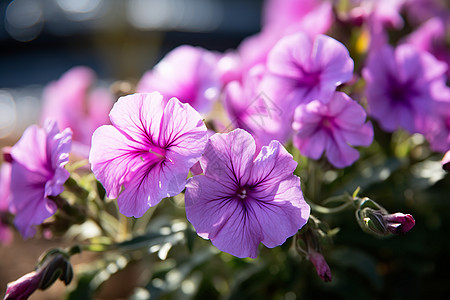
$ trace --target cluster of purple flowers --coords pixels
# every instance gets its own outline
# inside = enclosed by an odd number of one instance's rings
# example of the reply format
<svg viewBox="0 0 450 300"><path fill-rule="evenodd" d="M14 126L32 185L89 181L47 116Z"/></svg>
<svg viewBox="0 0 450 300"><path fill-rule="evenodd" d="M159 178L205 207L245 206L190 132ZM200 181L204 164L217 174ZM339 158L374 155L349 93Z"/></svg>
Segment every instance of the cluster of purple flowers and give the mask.
<svg viewBox="0 0 450 300"><path fill-rule="evenodd" d="M15 224L24 237L34 236L36 226L55 213L57 207L52 197L60 194L70 173L63 167L68 163L72 140L80 156L88 157L94 175L103 185L109 198L117 198L120 212L127 216L139 217L166 197L171 197L185 191L186 215L201 237L208 239L219 249L239 257L256 257L259 243L275 248L305 225L311 210L303 197L299 177L293 174L297 164L283 145L290 141L306 157L316 160L324 156L336 169L352 165L360 156L354 146L368 146L373 142L374 134L370 116L388 133L400 129L425 135L434 151L444 152L450 150L450 88L446 85L448 56L440 54L444 36L440 27L448 25L448 20L438 18L425 24L396 46L388 43L386 27L400 28L404 22L398 11L409 1L351 1L351 9L336 14L330 1L267 0L261 32L243 41L237 50L222 54L186 45L174 49L151 70L144 74L137 86L137 93L119 98L112 109L111 95L103 90L89 90L95 77L88 68L75 68L47 87L44 93L43 128L33 126L27 129L18 143L5 155L0 184L9 187L0 189L0 210L8 210L15 215ZM366 29L370 36L370 46L360 74L354 70L354 61L344 44L328 35L334 17L342 22ZM213 120L214 129L220 133L210 134L202 118L210 116L214 101L220 101L227 112L232 126ZM362 79L366 82L364 95L345 94L345 88ZM4 229L0 226L0 240Z"/></svg>

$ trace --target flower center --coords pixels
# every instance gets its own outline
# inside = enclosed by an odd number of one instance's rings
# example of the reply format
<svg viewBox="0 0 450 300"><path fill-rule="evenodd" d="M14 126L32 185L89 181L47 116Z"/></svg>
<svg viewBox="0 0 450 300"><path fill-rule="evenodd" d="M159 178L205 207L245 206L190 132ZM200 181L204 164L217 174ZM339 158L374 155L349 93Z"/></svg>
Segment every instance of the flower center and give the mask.
<svg viewBox="0 0 450 300"><path fill-rule="evenodd" d="M247 198L247 190L243 187L241 187L237 192L237 197L238 197L243 200L246 198Z"/></svg>
<svg viewBox="0 0 450 300"><path fill-rule="evenodd" d="M149 152L162 160L166 158L165 157L166 150L162 148L156 147L151 147L149 150Z"/></svg>
<svg viewBox="0 0 450 300"><path fill-rule="evenodd" d="M151 164L152 165L159 162L163 161L167 158L165 156L166 154L166 149L155 146L149 146L148 150L146 151L139 151L139 155L141 160L147 164Z"/></svg>

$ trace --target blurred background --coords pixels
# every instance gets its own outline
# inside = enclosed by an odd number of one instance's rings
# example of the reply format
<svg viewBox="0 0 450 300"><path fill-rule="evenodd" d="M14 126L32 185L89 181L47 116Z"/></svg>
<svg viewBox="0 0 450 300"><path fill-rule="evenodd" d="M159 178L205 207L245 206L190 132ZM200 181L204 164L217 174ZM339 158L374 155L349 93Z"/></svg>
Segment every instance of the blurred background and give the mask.
<svg viewBox="0 0 450 300"><path fill-rule="evenodd" d="M198 299L220 299L223 291L233 299L422 299L430 297L434 299L446 299L449 293L450 211L450 176L442 172L439 162L440 156L434 155L432 163L424 161L411 168L407 165L411 139L400 135L399 149L407 149L397 157L383 156L383 163L375 164L369 161L336 172L333 183L323 189L323 195L354 191L357 186L361 186L365 196L375 199L391 212L401 211L412 214L416 220L416 225L408 235L382 240L363 233L355 222L354 211L348 210L332 217L318 216L333 228L341 228L330 245L326 245L324 252L333 274L333 281L327 284L322 282L309 262L289 254L289 243L273 249L261 248L261 257L256 260L238 259L224 253L200 259L197 265L188 266L199 282L192 297ZM83 65L92 68L98 76L98 84L108 86L119 79L134 83L169 51L182 44L188 44L222 52L237 47L243 39L259 31L262 0L18 0L11 1L0 0L0 147L14 144L27 126L38 121L43 87L74 66ZM11 246L0 245L0 297L4 295L7 283L32 270L38 256L45 250L51 247L70 245L68 241L56 239L50 241L36 238L25 241L17 233ZM60 299L66 288L59 282L48 291L35 293L30 299ZM166 200L158 206L161 215L184 217L184 209ZM119 278L103 290L113 290L114 285L125 287L137 282L136 278L118 272ZM186 271L186 250L184 246L173 251L177 266ZM74 258L74 264L90 261L92 255L84 254ZM120 298L120 292L110 292L104 299ZM384 155L382 149L372 146L368 152ZM135 266L140 274L148 272L147 265ZM210 244L195 236L195 242L203 246ZM161 274L165 274L176 268L170 264ZM168 292L168 299L181 299ZM154 287L149 283L146 289L150 290ZM425 148L414 145L414 150Z"/></svg>
<svg viewBox="0 0 450 300"><path fill-rule="evenodd" d="M100 81L111 82L117 80L124 80L135 82L170 50L182 44L201 46L210 50L224 51L236 47L243 38L259 31L262 0L21 0L9 1L1 0L0 5L0 147L9 144L19 136L28 125L36 121L43 86L59 78L64 72L77 65L88 66L96 72Z"/></svg>

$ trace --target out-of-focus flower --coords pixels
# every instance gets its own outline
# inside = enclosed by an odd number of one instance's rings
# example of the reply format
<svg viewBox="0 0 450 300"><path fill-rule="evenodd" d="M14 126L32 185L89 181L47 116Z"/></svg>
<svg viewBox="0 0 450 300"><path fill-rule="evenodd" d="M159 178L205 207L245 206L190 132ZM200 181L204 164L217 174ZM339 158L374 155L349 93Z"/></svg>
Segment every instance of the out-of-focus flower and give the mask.
<svg viewBox="0 0 450 300"><path fill-rule="evenodd" d="M399 128L403 128L411 133L422 131L427 118L433 111L434 101L438 92L434 90L438 83L440 86L445 79L446 65L438 61L430 53L420 51L411 45L403 44L394 49L388 45L376 51L370 53L363 75L367 83L366 91L369 108L369 114L378 121L381 127L388 132L392 132Z"/></svg>
<svg viewBox="0 0 450 300"><path fill-rule="evenodd" d="M355 213L357 221L361 228L366 232L375 236L382 237L394 234L404 234L411 230L415 226L415 221L412 215L408 214L400 213L389 214L388 211L373 200L368 198L359 199L358 207Z"/></svg>
<svg viewBox="0 0 450 300"><path fill-rule="evenodd" d="M71 147L72 131L68 128L61 132L59 130L56 121L48 119L44 123L44 127L40 128L35 125L28 127L23 134L21 138L11 149L12 164L11 167L11 200L9 208L12 213L16 214L14 223L24 238L32 237L36 231L34 225L39 225L47 218L51 216L56 212L57 205L47 197L59 195L64 189L63 185L68 178L70 174L64 167L69 162L69 154Z"/></svg>
<svg viewBox="0 0 450 300"><path fill-rule="evenodd" d="M10 186L11 174L11 163L4 161L0 167L0 244L9 244L12 240L12 233L9 227L6 223L4 219L8 213L8 207L11 200Z"/></svg>
<svg viewBox="0 0 450 300"><path fill-rule="evenodd" d="M372 50L381 47L388 42L388 36L386 30L388 28L394 28L399 29L403 27L404 23L403 19L400 14L400 11L406 0L354 0L351 7L348 12L341 13L340 17L358 26L365 25L370 36L370 49Z"/></svg>
<svg viewBox="0 0 450 300"><path fill-rule="evenodd" d="M368 146L372 143L373 137L373 129L371 123L366 121L366 114L363 108L345 94L341 92L335 92L334 96L328 104L315 100L307 104L299 105L295 111L293 126L295 131L294 140L294 144L300 151L303 155L315 159L319 159L324 151L330 163L339 168L342 168L350 165L358 159L359 155L358 151L350 146Z"/></svg>
<svg viewBox="0 0 450 300"><path fill-rule="evenodd" d="M227 55L221 60L219 66L222 68L227 65L227 70L226 75L233 75L233 80L241 80L245 78L250 70L255 66L259 64L266 64L268 54L278 41L285 36L298 32L303 32L313 38L317 35L325 33L331 26L332 22L332 4L326 1L314 0L306 0L302 1L294 0L272 0L264 2L262 28L261 32L246 38L241 42L233 56ZM232 61L228 60L233 57Z"/></svg>
<svg viewBox="0 0 450 300"><path fill-rule="evenodd" d="M110 113L112 125L105 125L100 127L94 132L89 159L95 176L104 186L109 198L118 198L119 211L126 216L141 217L149 208L160 202L162 198L177 195L184 189L189 169L196 163L203 153L207 139L207 130L200 115L188 104L183 104L177 98L172 98L167 102L163 101L163 96L157 92L147 94L141 93L121 97L116 103Z"/></svg>
<svg viewBox="0 0 450 300"><path fill-rule="evenodd" d="M36 270L25 275L13 282L8 283L6 294L4 300L25 300L38 289L44 290L53 284L58 278L68 285L71 281L73 277L73 270L68 258L61 254L58 253L47 256L40 266Z"/></svg>
<svg viewBox="0 0 450 300"><path fill-rule="evenodd" d="M348 51L344 45L338 41L328 36L322 35L318 35L313 39L303 33L297 33L292 35L285 37L278 42L269 54L267 65L268 75L263 80L264 91L273 99L283 99L282 101L287 103L287 107L294 109L298 104L306 103L316 99L326 104L330 101L337 86L348 81L352 78L354 65Z"/></svg>
<svg viewBox="0 0 450 300"><path fill-rule="evenodd" d="M324 33L330 28L332 21L332 6L329 1L315 0L269 0L265 2L263 9L262 23L264 28L284 33L292 33L298 31L305 31L312 35ZM320 23L316 21L320 19Z"/></svg>
<svg viewBox="0 0 450 300"><path fill-rule="evenodd" d="M253 137L244 130L237 129L229 133L212 135L206 147L205 152L200 161L205 175L193 176L187 183L185 196L187 217L201 237L211 240L218 249L238 257L256 257L258 246L261 242L270 248L283 244L287 238L295 234L309 219L310 208L303 198L299 178L293 174L297 164L290 155L278 141L272 141L269 146L264 146L255 159L256 146Z"/></svg>
<svg viewBox="0 0 450 300"><path fill-rule="evenodd" d="M166 103L170 98L175 97L181 101L189 104L201 113L208 113L212 107L213 101L217 100L220 92L221 86L219 79L219 73L217 69L217 64L219 57L213 53L203 48L184 45L171 51L151 70L145 73L138 84L137 91L142 93L158 91L162 94Z"/></svg>
<svg viewBox="0 0 450 300"><path fill-rule="evenodd" d="M417 49L428 52L432 54L440 61L445 62L449 67L450 63L450 53L446 44L445 38L446 32L446 24L442 18L435 17L430 19L411 34L405 38L404 42L414 45ZM447 77L450 77L450 68L447 68Z"/></svg>
<svg viewBox="0 0 450 300"><path fill-rule="evenodd" d="M292 131L290 127L283 127L279 119L283 113L276 104L261 91L260 83L265 71L263 64L253 67L241 82L237 81L230 82L226 87L224 95L224 103L226 110L234 128L240 128L245 130L252 134L256 141L258 149L263 145L267 145L274 139L284 142Z"/></svg>
<svg viewBox="0 0 450 300"><path fill-rule="evenodd" d="M447 151L443 158L441 162L442 166L443 169L447 171L450 171L450 150L448 151Z"/></svg>
<svg viewBox="0 0 450 300"><path fill-rule="evenodd" d="M449 25L450 23L450 12L447 0L405 0L406 3L405 8L409 23L415 25L421 24L432 18L436 17L440 18Z"/></svg>
<svg viewBox="0 0 450 300"><path fill-rule="evenodd" d="M426 118L425 125L421 131L424 135L430 144L430 148L434 151L444 153L450 149L450 88L446 86L444 82L434 85L433 93L434 97L433 112Z"/></svg>
<svg viewBox="0 0 450 300"><path fill-rule="evenodd" d="M7 288L6 294L4 300L24 300L28 299L30 295L36 291L39 287L39 285L43 276L42 272L33 271L21 277L15 281L8 283Z"/></svg>
<svg viewBox="0 0 450 300"><path fill-rule="evenodd" d="M113 103L112 96L109 91L103 88L94 88L95 80L95 73L89 68L83 66L79 66L71 69L61 76L59 80L52 82L44 88L43 97L43 106L41 114L41 125L48 118L55 119L61 128L71 128L73 132L73 149L76 154L87 157L88 155L92 134L97 127L108 123L108 113L111 108Z"/></svg>

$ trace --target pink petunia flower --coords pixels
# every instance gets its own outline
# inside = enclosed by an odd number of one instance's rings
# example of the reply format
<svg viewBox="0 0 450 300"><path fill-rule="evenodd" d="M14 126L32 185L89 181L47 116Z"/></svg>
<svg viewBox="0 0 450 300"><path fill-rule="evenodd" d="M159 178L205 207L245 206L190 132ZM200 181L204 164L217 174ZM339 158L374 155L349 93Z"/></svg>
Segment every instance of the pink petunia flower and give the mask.
<svg viewBox="0 0 450 300"><path fill-rule="evenodd" d="M436 59L447 64L448 67L450 64L450 52L448 51L448 47L445 40L446 34L446 26L445 21L441 18L437 17L433 17L423 24L417 29L412 33L405 38L404 42L414 45L417 49L428 52L434 55ZM447 78L450 78L450 68L447 68Z"/></svg>
<svg viewBox="0 0 450 300"><path fill-rule="evenodd" d="M420 51L413 46L407 44L403 44L394 49L389 44L376 51L370 53L363 75L367 83L366 89L367 99L369 106L369 114L378 121L380 125L385 131L392 132L399 128L403 128L411 133L422 131L427 118L432 114L437 93L433 89L445 79L446 65L436 60L432 55L427 52Z"/></svg>
<svg viewBox="0 0 450 300"><path fill-rule="evenodd" d="M118 198L119 211L126 216L141 217L149 208L160 202L162 198L176 195L184 189L189 169L196 163L203 153L207 138L207 130L200 115L188 104L184 104L174 97L167 102L163 102L163 96L157 92L148 94L140 93L121 97L116 103L110 113L110 118L113 125L105 125L100 127L94 132L89 159L95 176L104 186L109 198Z"/></svg>
<svg viewBox="0 0 450 300"><path fill-rule="evenodd" d="M9 208L12 213L16 214L14 223L24 238L33 237L36 231L35 226L40 224L47 218L51 216L56 212L57 206L48 196L58 196L64 189L63 185L68 178L70 174L64 167L69 162L69 154L71 147L71 142L72 132L68 128L60 133L56 121L48 119L44 123L44 128L39 128L35 124L26 129L21 138L11 149L12 164L11 169L11 193L12 197Z"/></svg>
<svg viewBox="0 0 450 300"><path fill-rule="evenodd" d="M425 125L420 132L425 136L429 143L432 150L438 152L444 153L450 149L450 88L442 81L433 85L432 93L434 102L432 112L425 121Z"/></svg>
<svg viewBox="0 0 450 300"><path fill-rule="evenodd" d="M198 111L202 113L208 113L210 110L214 101L218 98L220 92L221 86L219 79L219 74L216 67L219 57L204 48L183 45L171 51L151 70L145 73L138 84L137 89L138 92L151 92L158 91L164 96L164 100L168 101L172 97L178 98L181 102L188 103Z"/></svg>
<svg viewBox="0 0 450 300"><path fill-rule="evenodd" d="M10 186L11 174L11 163L4 161L0 167L0 244L10 244L12 240L12 233L8 225L4 223L2 216L6 216L8 209L9 204L11 200Z"/></svg>
<svg viewBox="0 0 450 300"><path fill-rule="evenodd" d="M300 183L300 178L292 174L297 164L290 155L278 141L272 141L268 146L264 146L255 159L256 146L253 137L244 130L237 129L229 133L216 134L210 138L205 150L204 156L200 160L205 174L190 178L186 187L185 200L187 217L202 238L209 239L218 249L238 257L256 258L259 242L270 248L283 244L287 238L295 234L308 221L310 208L303 198Z"/></svg>
<svg viewBox="0 0 450 300"><path fill-rule="evenodd" d="M350 146L367 146L371 144L373 139L373 129L371 123L366 121L366 114L363 108L344 93L340 92L335 92L334 96L328 104L324 104L317 100L298 106L295 112L293 127L295 131L294 144L300 151L304 155L313 159L319 159L324 151L329 161L329 162L339 169L353 164L359 157L359 152Z"/></svg>
<svg viewBox="0 0 450 300"><path fill-rule="evenodd" d="M96 128L101 125L108 124L108 113L113 105L112 96L108 90L100 87L94 88L95 80L95 73L90 68L82 66L77 66L64 73L59 80L52 82L45 87L43 94L43 106L41 114L41 125L48 118L55 119L61 128L71 128L73 132L73 149L76 154L86 157L88 156L92 134Z"/></svg>
<svg viewBox="0 0 450 300"><path fill-rule="evenodd" d="M329 1L315 0L269 0L264 3L262 21L264 29L275 30L285 35L300 31L308 32L312 36L325 33L331 26L332 22L332 5Z"/></svg>
<svg viewBox="0 0 450 300"><path fill-rule="evenodd" d="M268 75L263 81L264 91L273 99L282 99L287 109L294 109L298 104L305 103L318 99L324 103L328 103L331 99L334 92L337 86L350 80L353 75L353 61L350 57L348 51L342 43L330 37L323 35L318 35L314 40L303 33L296 33L280 40L270 52L267 63Z"/></svg>

